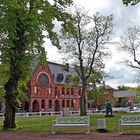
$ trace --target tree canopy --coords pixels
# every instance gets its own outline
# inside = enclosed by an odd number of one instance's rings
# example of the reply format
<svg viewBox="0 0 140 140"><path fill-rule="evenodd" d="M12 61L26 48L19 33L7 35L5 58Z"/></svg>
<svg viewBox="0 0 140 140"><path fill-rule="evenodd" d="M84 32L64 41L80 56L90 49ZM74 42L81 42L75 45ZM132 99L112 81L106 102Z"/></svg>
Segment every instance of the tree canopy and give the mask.
<svg viewBox="0 0 140 140"><path fill-rule="evenodd" d="M44 52L44 48L42 48L44 36L51 40L52 44L60 48L59 39L58 35L54 30L54 23L57 19L57 21L61 22L62 30L68 32L72 27L72 19L70 14L66 10L67 7L72 4L72 0L56 0L52 1L44 0L1 0L0 3L0 53L1 67L5 67L8 70L6 74L6 79L4 84L5 94L5 102L6 108L5 113L4 128L15 128L15 112L17 105L17 98L19 94L19 87L23 88L22 87L29 79L29 74L31 71L31 65L33 61L36 57L40 58L42 53ZM43 35L43 31L47 31L47 36Z"/></svg>
<svg viewBox="0 0 140 140"><path fill-rule="evenodd" d="M139 51L140 51L139 47L140 41L140 37L139 39L140 33L140 27L138 26L134 26L132 27L128 27L124 33L124 34L121 38L121 50L122 50L127 53L129 57L125 58L124 63L128 66L134 69L139 70L140 70L140 58L139 60L140 55Z"/></svg>
<svg viewBox="0 0 140 140"><path fill-rule="evenodd" d="M122 0L125 5L129 5L128 4L134 5L140 2L139 0Z"/></svg>
<svg viewBox="0 0 140 140"><path fill-rule="evenodd" d="M113 16L112 15L108 16L103 16L98 13L92 16L89 16L85 9L76 7L74 12L73 14L75 29L77 30L71 34L64 33L62 37L63 41L62 48L60 51L64 54L64 58L71 63L75 66L75 69L80 77L83 89L82 90L80 110L81 108L81 115L85 115L86 113L85 106L85 96L87 85L91 77L96 79L96 81L92 81L94 82L98 82L96 78L99 78L98 81L102 76L100 73L104 66L103 60L109 56L109 51L108 51L106 46L104 45L109 41L111 34L113 26L112 22L113 18ZM98 77L94 76L96 75L97 76L98 73Z"/></svg>

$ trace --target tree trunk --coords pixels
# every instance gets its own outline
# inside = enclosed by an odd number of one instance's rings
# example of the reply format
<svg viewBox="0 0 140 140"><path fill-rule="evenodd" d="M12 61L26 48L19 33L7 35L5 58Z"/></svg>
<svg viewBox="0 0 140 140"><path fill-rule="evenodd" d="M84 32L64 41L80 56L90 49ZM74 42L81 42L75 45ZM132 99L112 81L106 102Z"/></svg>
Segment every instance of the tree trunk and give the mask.
<svg viewBox="0 0 140 140"><path fill-rule="evenodd" d="M15 113L17 105L16 98L17 94L16 90L17 92L17 81L15 80L16 78L15 79L9 78L8 82L4 85L4 86L6 92L5 93L5 112L4 116L5 116L3 128L4 126L4 129L9 129L14 128L16 127L15 120Z"/></svg>
<svg viewBox="0 0 140 140"><path fill-rule="evenodd" d="M4 113L5 118L4 123L4 127L3 125L4 129L16 128L14 127L16 127L15 120L15 106L14 108L11 104L11 99L10 99L7 97L5 97L5 107L6 105L5 111L5 115Z"/></svg>
<svg viewBox="0 0 140 140"><path fill-rule="evenodd" d="M13 44L14 45L11 45L9 49L9 53L10 73L8 82L4 85L5 91L6 91L5 94L5 115L4 126L3 126L5 129L14 128L16 127L15 120L16 107L18 106L17 102L16 98L17 99L18 92L17 89L19 80L22 73L20 65L21 65L22 60L25 56L25 36L24 24L23 23L20 19L18 12L16 12L17 19L16 28L16 38L12 40Z"/></svg>
<svg viewBox="0 0 140 140"><path fill-rule="evenodd" d="M82 93L80 99L80 115L83 116L87 115L86 108L86 104L85 93L86 89L83 85Z"/></svg>

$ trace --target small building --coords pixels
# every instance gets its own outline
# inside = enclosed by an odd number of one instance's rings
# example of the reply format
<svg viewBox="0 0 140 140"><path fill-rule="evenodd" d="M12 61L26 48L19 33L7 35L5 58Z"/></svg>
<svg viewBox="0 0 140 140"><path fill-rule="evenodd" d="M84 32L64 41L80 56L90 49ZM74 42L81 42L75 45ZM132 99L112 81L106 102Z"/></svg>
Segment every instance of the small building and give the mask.
<svg viewBox="0 0 140 140"><path fill-rule="evenodd" d="M117 91L110 86L108 85L106 85L98 87L98 89L96 97L96 101L94 100L88 101L89 103L89 110L92 106L93 109L93 103L94 105L94 109L95 107L101 110L105 108L104 107L106 100L109 100L111 103L113 108L114 107L132 107L134 104L134 97L136 96L136 92L138 92L134 90L118 91ZM97 104L94 104L95 103Z"/></svg>
<svg viewBox="0 0 140 140"><path fill-rule="evenodd" d="M116 103L117 105L115 106L120 107L129 107L133 106L134 102L133 101L135 95L136 97L136 91L134 90L127 90L125 91L115 91L114 94L114 98L116 99Z"/></svg>
<svg viewBox="0 0 140 140"><path fill-rule="evenodd" d="M111 103L113 107L115 104L114 94L114 90L111 86L107 85L103 86L105 87L101 86L98 88L97 101L97 105L99 109L103 109L106 101L108 99Z"/></svg>

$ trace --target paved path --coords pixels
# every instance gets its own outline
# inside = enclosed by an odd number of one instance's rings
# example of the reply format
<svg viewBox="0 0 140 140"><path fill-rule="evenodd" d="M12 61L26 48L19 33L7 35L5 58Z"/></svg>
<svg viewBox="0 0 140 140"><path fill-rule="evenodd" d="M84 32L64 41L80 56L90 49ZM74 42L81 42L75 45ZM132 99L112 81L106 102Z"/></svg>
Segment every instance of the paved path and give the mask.
<svg viewBox="0 0 140 140"><path fill-rule="evenodd" d="M0 140L140 140L140 134L134 135L130 134L126 134L120 135L117 133L98 133L94 132L89 134L74 134L76 133L72 134L57 134L51 135L53 134L48 134L44 132L37 133L33 132L0 132Z"/></svg>

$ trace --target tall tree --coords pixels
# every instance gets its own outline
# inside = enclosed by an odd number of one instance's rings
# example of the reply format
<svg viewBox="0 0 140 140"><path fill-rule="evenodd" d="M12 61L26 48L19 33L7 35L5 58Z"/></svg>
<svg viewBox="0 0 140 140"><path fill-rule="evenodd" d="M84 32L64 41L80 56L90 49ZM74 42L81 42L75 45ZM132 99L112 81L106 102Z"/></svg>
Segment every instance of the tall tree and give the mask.
<svg viewBox="0 0 140 140"><path fill-rule="evenodd" d="M130 5L134 5L140 2L140 0L122 0L125 5L132 4Z"/></svg>
<svg viewBox="0 0 140 140"><path fill-rule="evenodd" d="M68 58L69 62L72 62L81 80L82 88L82 93L80 99L80 114L82 115L86 115L86 104L85 95L88 82L90 76L94 75L94 72L97 72L103 68L104 68L103 59L108 56L109 53L106 50L105 44L109 41L111 32L113 27L112 22L113 17L112 16L102 16L97 13L98 14L93 15L93 17L88 16L87 12L83 9L79 8L76 8L74 13L73 16L75 20L75 25L76 31L72 33L74 34L68 35L70 34L65 34L63 37L63 43L64 47L62 47L62 51L60 52L63 52L65 56L65 60L67 60L66 57Z"/></svg>
<svg viewBox="0 0 140 140"><path fill-rule="evenodd" d="M1 63L7 66L9 70L7 74L7 79L4 84L5 94L5 103L6 107L5 112L4 127L5 129L12 128L16 128L15 119L15 112L17 105L17 97L19 93L19 89L26 83L29 77L30 67L31 69L31 64L34 58L39 56L44 50L42 47L44 35L43 36L43 31L47 31L47 37L51 39L52 44L60 48L58 35L54 30L54 20L60 21L64 31L69 31L72 26L71 17L65 9L71 4L72 4L72 0L56 0L49 2L49 0L1 0L0 3L0 47Z"/></svg>
<svg viewBox="0 0 140 140"><path fill-rule="evenodd" d="M129 55L129 57L127 56L127 58L125 58L124 63L128 66L137 70L140 70L140 27L138 26L134 26L132 27L128 27L126 31L125 30L124 34L121 38L121 50L122 50L127 53L127 55Z"/></svg>

